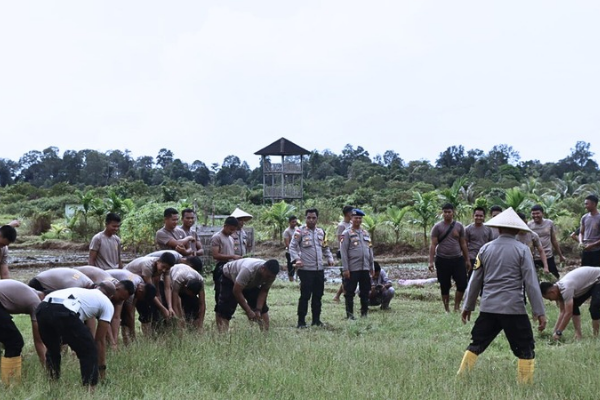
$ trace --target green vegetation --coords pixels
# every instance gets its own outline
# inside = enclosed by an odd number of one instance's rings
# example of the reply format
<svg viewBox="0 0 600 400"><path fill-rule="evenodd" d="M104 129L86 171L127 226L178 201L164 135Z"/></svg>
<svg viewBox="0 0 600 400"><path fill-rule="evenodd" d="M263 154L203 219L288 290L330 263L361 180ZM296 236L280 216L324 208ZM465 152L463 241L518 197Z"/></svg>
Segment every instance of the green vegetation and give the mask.
<svg viewBox="0 0 600 400"><path fill-rule="evenodd" d="M458 314L443 314L437 285L420 288L399 288L388 313L373 308L368 318L350 322L343 319L343 305L330 301L339 285L327 284L324 299L324 320L330 325L326 328L297 330L295 313L298 295L297 284L278 280L270 295L272 331L264 335L237 310L230 335L218 335L214 326L214 314L207 311L206 333L167 334L152 340L140 336L135 344L108 355L108 380L89 396L81 386L77 359L70 353L63 358L63 376L57 385L46 380L33 348L28 318L20 315L16 319L26 339L22 386L3 389L3 398L26 399L70 398L117 399L395 399L595 399L600 388L597 371L600 358L597 339L591 338L591 324L587 310L582 315L585 339L574 343L571 327L565 333L565 344L551 344L549 336L536 333L536 368L534 386L516 385L516 361L504 336L500 335L479 360L472 374L464 379L454 378L464 351L469 342L473 322L463 325ZM546 302L551 327L556 319L557 306ZM207 292L208 310L212 310L212 294Z"/></svg>

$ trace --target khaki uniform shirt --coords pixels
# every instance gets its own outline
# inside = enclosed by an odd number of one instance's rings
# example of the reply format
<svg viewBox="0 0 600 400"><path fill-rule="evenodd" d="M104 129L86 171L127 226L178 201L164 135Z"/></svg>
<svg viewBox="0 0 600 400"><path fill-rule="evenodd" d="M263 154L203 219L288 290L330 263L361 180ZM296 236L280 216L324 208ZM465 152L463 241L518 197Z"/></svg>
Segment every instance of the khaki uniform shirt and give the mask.
<svg viewBox="0 0 600 400"><path fill-rule="evenodd" d="M170 268L169 272L172 282L171 286L174 293L178 293L182 287L186 286L188 282L194 279L198 279L202 283L204 282L203 278L200 273L199 273L189 266L185 264L176 264Z"/></svg>
<svg viewBox="0 0 600 400"><path fill-rule="evenodd" d="M438 239L438 244L436 248L436 256L444 258L456 258L463 255L459 239L464 238L465 234L464 226L460 222L456 221L452 231L444 238L442 242L439 242L439 239L443 237L451 225L444 222L446 221L440 221L434 225L431 231L431 237L437 237Z"/></svg>
<svg viewBox="0 0 600 400"><path fill-rule="evenodd" d="M249 258L245 258L228 262L223 267L223 275L245 288L253 288L260 287L265 283L259 271L261 266L265 264L265 261L261 259Z"/></svg>
<svg viewBox="0 0 600 400"><path fill-rule="evenodd" d="M317 226L312 230L305 226L296 229L290 245L289 252L292 260L301 260L303 264L302 270L315 271L324 269L323 257L325 256L330 263L334 262L331 251L327 244L326 235L325 231Z"/></svg>
<svg viewBox="0 0 600 400"><path fill-rule="evenodd" d="M371 271L374 269L374 262L371 239L368 232L363 229L358 229L350 228L344 231L340 244L340 249L342 260L343 271L360 271L364 270Z"/></svg>
<svg viewBox="0 0 600 400"><path fill-rule="evenodd" d="M522 315L527 313L523 297L523 283L535 316L545 315L544 305L532 257L528 247L516 240L513 235L501 234L497 239L484 245L477 256L472 276L469 282L465 295L463 310L468 311L474 310L480 292L481 292L480 311L488 313Z"/></svg>
<svg viewBox="0 0 600 400"><path fill-rule="evenodd" d="M573 270L568 273L556 283L559 289L562 297L565 302L582 296L586 294L592 286L600 282L600 268L596 267L580 267Z"/></svg>
<svg viewBox="0 0 600 400"><path fill-rule="evenodd" d="M473 223L470 223L465 229L465 236L469 257L471 259L475 259L480 249L484 244L489 242L493 240L493 234L491 228L485 225L477 226Z"/></svg>
<svg viewBox="0 0 600 400"><path fill-rule="evenodd" d="M536 251L540 244L540 239L536 232L520 232L516 237L516 239L520 242L524 244L530 249L532 256L534 255L534 251Z"/></svg>
<svg viewBox="0 0 600 400"><path fill-rule="evenodd" d="M50 290L52 291L61 289L77 287L82 288L90 288L94 282L81 272L72 268L59 267L57 268L53 268L42 272L35 277L46 290Z"/></svg>
<svg viewBox="0 0 600 400"><path fill-rule="evenodd" d="M167 244L171 239L178 240L184 239L186 236L185 232L179 227L175 227L172 231L167 230L163 225L163 228L159 229L156 233L155 241L157 246L159 250L169 250L173 249L169 246Z"/></svg>
<svg viewBox="0 0 600 400"><path fill-rule="evenodd" d="M548 219L543 219L541 224L538 224L533 221L529 221L528 225L530 229L538 235L540 240L540 243L544 250L545 254L547 258L553 257L553 248L551 239L552 237L552 233L555 232L555 227L552 220ZM536 246L534 254L534 257L537 261L541 258Z"/></svg>
<svg viewBox="0 0 600 400"><path fill-rule="evenodd" d="M213 235L211 239L211 247L218 247L220 254L227 255L235 255L234 242L233 237L223 234L222 230Z"/></svg>
<svg viewBox="0 0 600 400"><path fill-rule="evenodd" d="M0 280L0 305L10 314L26 314L30 315L31 321L36 321L35 311L37 307L41 302L35 290L23 283L12 279Z"/></svg>
<svg viewBox="0 0 600 400"><path fill-rule="evenodd" d="M247 233L242 229L235 232L231 234L231 238L233 239L234 243L234 254L244 257L247 253Z"/></svg>
<svg viewBox="0 0 600 400"><path fill-rule="evenodd" d="M89 250L93 250L97 252L96 261L96 266L103 269L103 270L119 268L121 249L121 239L116 235L107 236L103 231L93 237L90 243Z"/></svg>
<svg viewBox="0 0 600 400"><path fill-rule="evenodd" d="M581 219L581 225L584 229L583 234L583 243L589 243L594 242L600 240L600 213L593 215L587 212ZM600 247L596 247L589 250L596 250Z"/></svg>
<svg viewBox="0 0 600 400"><path fill-rule="evenodd" d="M98 267L92 266L84 266L80 267L74 267L74 269L79 271L85 275L89 278L95 283L99 283L103 281L113 281L113 277L106 271Z"/></svg>
<svg viewBox="0 0 600 400"><path fill-rule="evenodd" d="M188 248L190 248L193 252L191 256L195 256L197 252L198 251L199 251L201 247L200 240L197 230L195 229L195 225L194 225L190 228L192 229L187 230L182 226L178 227L185 233L186 236L191 236L194 238L194 242L188 242Z"/></svg>
<svg viewBox="0 0 600 400"><path fill-rule="evenodd" d="M124 269L132 273L140 276L145 279L151 279L155 275L155 271L154 266L159 257L140 257L131 261L130 263L126 265Z"/></svg>

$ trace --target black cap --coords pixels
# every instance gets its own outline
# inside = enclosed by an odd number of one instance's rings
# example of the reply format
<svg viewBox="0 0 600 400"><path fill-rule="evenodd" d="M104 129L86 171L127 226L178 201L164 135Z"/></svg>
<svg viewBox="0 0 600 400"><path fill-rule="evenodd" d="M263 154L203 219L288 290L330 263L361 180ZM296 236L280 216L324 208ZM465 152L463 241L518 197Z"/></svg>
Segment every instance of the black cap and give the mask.
<svg viewBox="0 0 600 400"><path fill-rule="evenodd" d="M363 211L357 208L354 208L352 212L352 216L361 216L361 217L366 215Z"/></svg>

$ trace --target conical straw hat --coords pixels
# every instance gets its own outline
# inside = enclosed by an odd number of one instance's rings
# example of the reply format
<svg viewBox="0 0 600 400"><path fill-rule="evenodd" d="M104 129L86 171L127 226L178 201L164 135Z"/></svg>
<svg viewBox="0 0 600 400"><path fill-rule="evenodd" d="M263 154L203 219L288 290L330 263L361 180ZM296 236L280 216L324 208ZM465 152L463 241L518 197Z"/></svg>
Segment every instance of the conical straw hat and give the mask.
<svg viewBox="0 0 600 400"><path fill-rule="evenodd" d="M253 218L253 216L244 211L239 208L237 208L232 212L231 216L236 218L239 219L243 219L248 220Z"/></svg>
<svg viewBox="0 0 600 400"><path fill-rule="evenodd" d="M517 229L522 231L531 232L529 228L519 217L512 207L510 207L493 218L483 224L492 227L499 227Z"/></svg>

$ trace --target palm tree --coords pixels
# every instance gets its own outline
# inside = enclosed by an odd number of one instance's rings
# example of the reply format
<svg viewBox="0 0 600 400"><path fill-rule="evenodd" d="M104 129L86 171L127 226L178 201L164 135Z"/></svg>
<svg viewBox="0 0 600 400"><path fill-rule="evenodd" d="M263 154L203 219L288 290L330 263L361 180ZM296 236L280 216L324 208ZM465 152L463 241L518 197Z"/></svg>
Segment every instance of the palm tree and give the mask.
<svg viewBox="0 0 600 400"><path fill-rule="evenodd" d="M372 246L375 242L375 231L385 223L383 219L379 216L366 215L362 217L362 228L368 231L371 238Z"/></svg>
<svg viewBox="0 0 600 400"><path fill-rule="evenodd" d="M410 209L409 205L400 209L395 206L391 206L393 207L388 208L386 214L388 219L384 221L385 224L391 226L395 234L395 244L399 244L401 229L401 224L403 219L406 214Z"/></svg>
<svg viewBox="0 0 600 400"><path fill-rule="evenodd" d="M449 188L444 189L440 190L440 198L445 201L453 205L455 209L455 213L456 219L460 219L460 217L464 214L465 208L465 204L467 199L465 195L468 195L472 193L468 193L466 188L468 179L465 177L461 177L454 181L453 185ZM469 187L470 191L472 192L472 183Z"/></svg>
<svg viewBox="0 0 600 400"><path fill-rule="evenodd" d="M283 232L288 224L288 219L293 213L296 209L296 207L292 205L288 204L284 200L273 204L266 212L262 214L263 221L273 227L273 237L274 239L278 237L280 242L283 242L282 236Z"/></svg>
<svg viewBox="0 0 600 400"><path fill-rule="evenodd" d="M532 201L528 198L526 194L522 192L519 188L516 187L505 190L505 196L504 203L507 208L511 207L517 212L519 211L527 213L528 209L532 206Z"/></svg>
<svg viewBox="0 0 600 400"><path fill-rule="evenodd" d="M434 191L421 194L420 192L413 191L413 205L409 207L414 216L413 223L423 228L424 245L427 246L428 242L427 232L430 226L432 226L437 217L437 204L436 200L439 195Z"/></svg>
<svg viewBox="0 0 600 400"><path fill-rule="evenodd" d="M78 191L77 194L79 200L82 206L75 212L83 216L84 230L85 239L89 239L89 232L88 217L92 215L97 215L99 209L103 209L103 201L99 198L95 197L92 192L84 192Z"/></svg>

